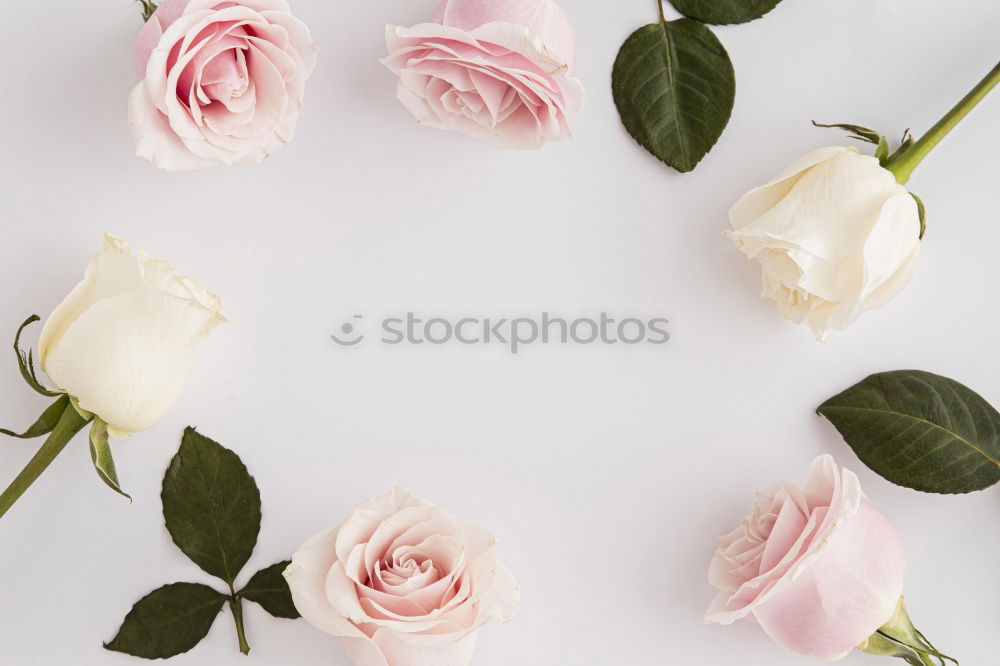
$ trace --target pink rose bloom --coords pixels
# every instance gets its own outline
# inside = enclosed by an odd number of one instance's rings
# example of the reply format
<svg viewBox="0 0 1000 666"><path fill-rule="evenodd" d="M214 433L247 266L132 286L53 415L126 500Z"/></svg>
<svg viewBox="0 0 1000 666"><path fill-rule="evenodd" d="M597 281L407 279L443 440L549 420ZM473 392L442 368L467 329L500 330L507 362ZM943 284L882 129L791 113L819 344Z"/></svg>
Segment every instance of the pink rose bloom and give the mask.
<svg viewBox="0 0 1000 666"><path fill-rule="evenodd" d="M139 82L129 96L129 126L138 154L166 170L191 170L219 163L258 163L292 138L302 103L305 83L315 64L316 50L307 27L292 15L286 0L243 0L223 3L218 0L165 0L141 30L136 45L136 63Z"/></svg>
<svg viewBox="0 0 1000 666"><path fill-rule="evenodd" d="M354 666L466 666L471 660L478 630L493 619L504 623L515 614L521 595L517 584L508 570L496 560L493 550L497 541L487 529L470 520L458 518L397 488L388 495L369 500L354 511L342 525L323 531L301 545L284 574L299 612L314 627L338 637Z"/></svg>
<svg viewBox="0 0 1000 666"><path fill-rule="evenodd" d="M892 522L865 498L856 475L845 468L841 473L831 455L822 455L813 462L804 489L783 482L760 494L753 513L722 540L710 566L709 581L721 591L708 610L706 622L729 624L745 616L756 620L772 639L792 651L826 661L839 660L895 617L900 601L906 564L900 536Z"/></svg>
<svg viewBox="0 0 1000 666"><path fill-rule="evenodd" d="M404 106L422 123L442 129L459 131L501 148L536 149L548 142L571 139L570 120L583 106L584 92L581 82L571 76L575 65L576 37L569 20L553 0L443 0L430 22L410 27L388 26L386 36L389 54L382 62L399 78L397 96Z"/></svg>

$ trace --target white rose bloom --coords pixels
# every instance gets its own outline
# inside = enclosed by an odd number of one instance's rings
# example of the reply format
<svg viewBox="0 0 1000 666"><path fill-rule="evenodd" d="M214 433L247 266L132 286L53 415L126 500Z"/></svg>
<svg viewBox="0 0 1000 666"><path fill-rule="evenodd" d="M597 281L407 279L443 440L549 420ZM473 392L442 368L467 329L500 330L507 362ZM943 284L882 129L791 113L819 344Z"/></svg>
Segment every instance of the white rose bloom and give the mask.
<svg viewBox="0 0 1000 666"><path fill-rule="evenodd" d="M864 311L884 306L910 282L920 256L920 218L916 201L874 157L861 154L851 147L825 147L814 151L794 162L770 182L747 193L729 210L733 231L726 232L749 257L761 260L763 271L763 296L776 301L786 319L808 325L820 340L832 330L845 330Z"/></svg>
<svg viewBox="0 0 1000 666"><path fill-rule="evenodd" d="M194 362L202 340L222 320L220 299L187 277L178 274L165 262L151 258L140 252L136 257L122 240L106 234L102 251L92 258L82 280L46 320L39 342L40 365L56 385L78 401L79 406L107 423L110 434L120 438L155 425L173 405Z"/></svg>

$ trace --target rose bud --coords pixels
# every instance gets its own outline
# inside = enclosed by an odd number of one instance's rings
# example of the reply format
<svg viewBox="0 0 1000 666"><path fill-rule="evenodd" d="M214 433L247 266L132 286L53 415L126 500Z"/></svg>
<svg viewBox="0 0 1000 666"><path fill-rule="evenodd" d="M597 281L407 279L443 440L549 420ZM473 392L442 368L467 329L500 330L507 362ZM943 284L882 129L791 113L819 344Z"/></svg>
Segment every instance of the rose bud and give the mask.
<svg viewBox="0 0 1000 666"><path fill-rule="evenodd" d="M32 354L20 351L19 343L22 329L40 318L32 316L19 328L14 344L22 377L36 392L56 400L25 433L0 430L4 434L25 439L48 436L37 454L0 496L1 518L80 430L90 423L90 449L96 472L107 485L128 498L119 485L108 437L126 438L157 423L174 404L207 335L223 320L220 299L187 277L176 273L168 263L140 253L134 257L125 242L106 233L102 251L91 259L83 279L45 321L39 342L39 363L56 387L48 389L36 375Z"/></svg>
<svg viewBox="0 0 1000 666"><path fill-rule="evenodd" d="M720 591L707 612L706 622L728 625L741 618L754 619L771 638L791 651L825 661L839 660L857 646L874 654L889 654L885 643L892 643L893 655L909 659L940 655L910 623L901 598L906 563L900 535L893 523L867 500L853 471L839 470L831 455L820 456L813 463L803 489L784 481L759 494L753 513L721 540L709 570L709 582Z"/></svg>
<svg viewBox="0 0 1000 666"><path fill-rule="evenodd" d="M845 330L865 311L885 306L912 280L920 254L920 243L925 231L925 207L919 197L903 187L934 148L1000 83L1000 63L918 140L907 131L895 151L890 152L889 141L882 133L856 124L815 125L849 131L852 138L874 144L874 156L861 155L855 148L829 147L818 149L798 159L769 182L748 192L729 211L733 230L726 233L751 258L759 259L763 269L763 297L775 300L786 319L808 325L821 341L833 330Z"/></svg>
<svg viewBox="0 0 1000 666"><path fill-rule="evenodd" d="M113 436L122 437L149 428L163 418L175 402L194 363L203 340L224 319L220 313L221 300L188 277L176 273L168 263L140 253L134 257L125 242L106 233L102 251L91 259L83 279L45 321L39 341L39 361L42 369L59 388L75 398L80 408L104 420Z"/></svg>
<svg viewBox="0 0 1000 666"><path fill-rule="evenodd" d="M865 311L884 306L910 282L920 257L921 221L916 200L876 158L847 147L827 147L813 151L792 164L766 184L747 193L729 210L733 230L726 233L750 257L762 262L763 296L775 300L786 319L809 326L819 339L823 339L833 330L844 330Z"/></svg>
<svg viewBox="0 0 1000 666"><path fill-rule="evenodd" d="M429 23L409 27L387 26L386 38L389 54L382 62L398 77L397 98L423 124L442 129L458 131L500 148L538 149L548 142L571 139L570 119L582 108L584 96L582 83L572 76L575 64L575 34L569 20L553 0L443 0Z"/></svg>
<svg viewBox="0 0 1000 666"><path fill-rule="evenodd" d="M129 96L129 125L138 155L151 161L163 169L173 171L197 169L219 163L258 163L292 139L303 100L305 84L316 62L316 50L307 27L292 15L286 0L248 0L232 2L213 0L165 0L154 12L140 32L136 45L136 64L139 81Z"/></svg>
<svg viewBox="0 0 1000 666"><path fill-rule="evenodd" d="M479 628L491 621L507 622L516 612L520 597L518 585L508 570L495 559L494 548L498 542L487 529L470 520L454 516L397 488L387 495L367 501L354 511L344 523L313 536L298 549L284 574L299 612L315 628L338 637L353 666L413 666L420 664L439 666L467 666L472 657Z"/></svg>

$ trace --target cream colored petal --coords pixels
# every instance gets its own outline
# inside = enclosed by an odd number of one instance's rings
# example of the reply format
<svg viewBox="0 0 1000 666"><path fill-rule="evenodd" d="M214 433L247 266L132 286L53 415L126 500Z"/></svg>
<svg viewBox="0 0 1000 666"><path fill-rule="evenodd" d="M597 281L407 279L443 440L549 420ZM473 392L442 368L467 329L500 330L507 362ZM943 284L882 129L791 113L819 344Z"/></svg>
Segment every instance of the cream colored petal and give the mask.
<svg viewBox="0 0 1000 666"><path fill-rule="evenodd" d="M865 298L862 305L865 310L872 310L885 306L909 284L916 271L921 253L921 245L917 244L912 250L909 256L904 260L903 265Z"/></svg>
<svg viewBox="0 0 1000 666"><path fill-rule="evenodd" d="M865 302L865 309L873 309L885 304L909 283L919 256L920 244L919 236L920 228L919 212L915 200L908 193L904 192L890 198L885 204L864 246L864 261L865 283L862 298ZM877 297L872 298L877 291Z"/></svg>
<svg viewBox="0 0 1000 666"><path fill-rule="evenodd" d="M221 321L219 316L196 303L145 286L95 302L70 325L62 337L48 352L45 370L56 384L78 399L82 408L96 414L117 430L131 432L144 430L159 421L173 405L196 358L199 347L206 336Z"/></svg>
<svg viewBox="0 0 1000 666"><path fill-rule="evenodd" d="M102 250L92 257L86 269L83 279L50 315L44 324L39 343L39 362L43 370L46 370L48 357L52 348L63 336L71 324L96 302L143 286L141 269L125 241L105 233Z"/></svg>
<svg viewBox="0 0 1000 666"><path fill-rule="evenodd" d="M896 182L892 173L881 167L875 158L852 151L842 152L804 172L780 202L742 229L742 233L762 232L796 245L806 252L822 259L833 259L861 254L868 237L879 218L886 201L906 191Z"/></svg>
<svg viewBox="0 0 1000 666"><path fill-rule="evenodd" d="M752 222L772 208L786 196L805 171L845 151L850 151L855 149L841 146L831 146L817 149L797 159L772 179L763 185L750 190L730 209L729 216L734 229L741 229Z"/></svg>
<svg viewBox="0 0 1000 666"><path fill-rule="evenodd" d="M217 313L221 311L221 300L219 296L205 289L193 279L176 272L168 262L153 258L140 251L137 256L137 261L142 269L143 280L147 285L156 289L184 299L195 301L210 311Z"/></svg>

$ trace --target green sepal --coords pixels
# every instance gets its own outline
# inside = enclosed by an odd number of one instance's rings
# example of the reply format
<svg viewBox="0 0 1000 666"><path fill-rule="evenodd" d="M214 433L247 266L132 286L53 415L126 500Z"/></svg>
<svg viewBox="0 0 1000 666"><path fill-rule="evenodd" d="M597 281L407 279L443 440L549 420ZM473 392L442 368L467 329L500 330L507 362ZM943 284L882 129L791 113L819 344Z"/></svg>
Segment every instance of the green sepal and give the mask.
<svg viewBox="0 0 1000 666"><path fill-rule="evenodd" d="M900 658L912 666L927 666L928 662L936 660L938 666L945 666L948 661L959 664L957 660L939 652L913 624L901 598L895 614L891 620L881 627L859 647L864 652L878 656L887 656Z"/></svg>
<svg viewBox="0 0 1000 666"><path fill-rule="evenodd" d="M19 434L7 429L0 429L0 434L22 439L30 439L45 435L51 432L59 421L63 413L70 403L69 396L63 394L51 405L46 409L33 425L32 425L24 432Z"/></svg>
<svg viewBox="0 0 1000 666"><path fill-rule="evenodd" d="M150 0L138 0L142 8L142 18L144 22L148 22L158 7L158 5Z"/></svg>
<svg viewBox="0 0 1000 666"><path fill-rule="evenodd" d="M32 315L19 327L15 336L14 349L17 356L20 373L28 385L37 392L47 397L57 397L63 394L61 391L54 391L47 388L38 380L34 366L32 351L29 349L27 353L20 350L20 338L24 328L31 324L40 320L39 315Z"/></svg>
<svg viewBox="0 0 1000 666"><path fill-rule="evenodd" d="M926 232L926 211L925 206L921 198L913 192L908 192L916 202L918 208L918 212L920 224L919 239L923 239Z"/></svg>
<svg viewBox="0 0 1000 666"><path fill-rule="evenodd" d="M96 416L91 412L82 408L79 403L79 400L73 396L69 396L70 403L80 416L86 420L89 421Z"/></svg>
<svg viewBox="0 0 1000 666"><path fill-rule="evenodd" d="M123 491L118 480L116 468L109 443L107 424L98 417L94 419L89 436L91 458L95 469L101 480L113 490L123 496L131 503L132 497Z"/></svg>
<svg viewBox="0 0 1000 666"><path fill-rule="evenodd" d="M884 135L865 127L851 124L822 124L812 120L813 126L824 128L836 128L845 130L849 132L851 138L875 144L876 148L874 155L879 161L880 165L885 166L890 157L888 142Z"/></svg>

